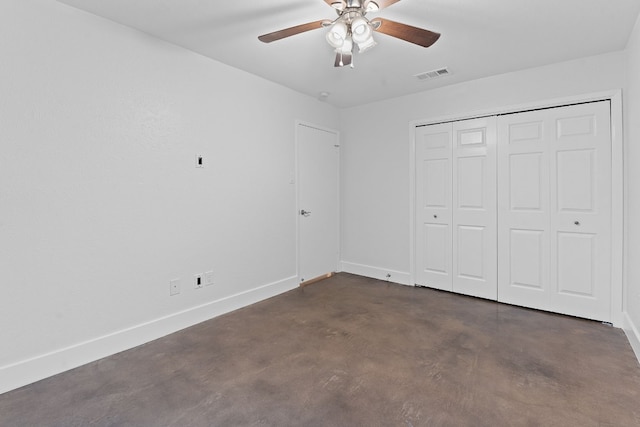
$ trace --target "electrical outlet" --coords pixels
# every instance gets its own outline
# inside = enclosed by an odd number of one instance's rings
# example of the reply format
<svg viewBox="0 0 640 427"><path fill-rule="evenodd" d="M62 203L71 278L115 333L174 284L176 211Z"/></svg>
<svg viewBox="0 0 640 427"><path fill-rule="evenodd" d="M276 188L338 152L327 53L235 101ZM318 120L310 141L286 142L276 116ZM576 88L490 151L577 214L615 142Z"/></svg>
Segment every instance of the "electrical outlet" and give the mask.
<svg viewBox="0 0 640 427"><path fill-rule="evenodd" d="M170 280L170 285L169 289L170 293L170 296L173 296L179 294L181 289L180 283L180 279L172 279L174 280Z"/></svg>
<svg viewBox="0 0 640 427"><path fill-rule="evenodd" d="M203 281L202 274L198 274L194 275L194 286L196 289L204 287L203 286Z"/></svg>
<svg viewBox="0 0 640 427"><path fill-rule="evenodd" d="M208 271L206 272L205 273L204 279L205 281L205 286L209 286L214 284L214 272L212 271Z"/></svg>

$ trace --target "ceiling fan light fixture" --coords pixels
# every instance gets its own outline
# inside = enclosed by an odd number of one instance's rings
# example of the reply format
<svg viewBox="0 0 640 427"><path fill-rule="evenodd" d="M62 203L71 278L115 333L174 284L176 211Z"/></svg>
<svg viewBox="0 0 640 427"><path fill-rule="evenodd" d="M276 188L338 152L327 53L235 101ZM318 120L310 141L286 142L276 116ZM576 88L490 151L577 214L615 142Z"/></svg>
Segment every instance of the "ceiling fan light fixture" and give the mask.
<svg viewBox="0 0 640 427"><path fill-rule="evenodd" d="M363 42L359 43L358 44L359 52L362 53L372 48L377 45L377 43L373 38L372 36Z"/></svg>
<svg viewBox="0 0 640 427"><path fill-rule="evenodd" d="M346 25L342 22L336 22L330 29L326 36L327 41L332 47L337 48L341 48L344 44L347 37L348 30Z"/></svg>
<svg viewBox="0 0 640 427"><path fill-rule="evenodd" d="M366 12L375 12L379 10L380 8L378 4L374 1L369 1L366 5Z"/></svg>
<svg viewBox="0 0 640 427"><path fill-rule="evenodd" d="M351 25L351 29L353 41L359 44L368 41L371 37L372 33L372 29L367 20L362 17L357 17L352 21Z"/></svg>
<svg viewBox="0 0 640 427"><path fill-rule="evenodd" d="M325 35L327 42L334 50L336 54L335 67L341 67L347 65L353 67L354 53L354 45L358 44L359 52L365 52L378 44L374 39L374 32L379 32L398 39L426 48L434 44L441 37L439 33L382 18L366 19L367 13L378 11L396 3L401 0L323 0L337 12L338 17L334 21L328 20L319 20L291 27L261 35L257 38L264 43L268 43L298 34L321 28L328 28Z"/></svg>
<svg viewBox="0 0 640 427"><path fill-rule="evenodd" d="M342 46L338 47L335 51L342 54L349 54L352 52L353 46L353 42L351 38L352 37L349 37L345 38L343 43Z"/></svg>

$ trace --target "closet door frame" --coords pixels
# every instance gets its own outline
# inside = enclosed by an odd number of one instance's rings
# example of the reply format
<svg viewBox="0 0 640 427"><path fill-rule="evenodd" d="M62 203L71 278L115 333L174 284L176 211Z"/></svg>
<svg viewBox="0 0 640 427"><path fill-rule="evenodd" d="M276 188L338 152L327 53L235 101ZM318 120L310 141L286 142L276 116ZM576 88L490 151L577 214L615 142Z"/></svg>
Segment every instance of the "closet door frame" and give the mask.
<svg viewBox="0 0 640 427"><path fill-rule="evenodd" d="M410 273L411 277L410 284L416 284L416 168L415 164L416 156L416 146L415 133L417 127L436 124L538 109L559 107L580 103L609 100L611 104L612 183L611 251L611 320L614 326L621 327L625 326L624 311L626 297L623 291L626 278L624 267L627 255L627 243L624 237L624 231L627 227L626 221L627 215L626 196L626 161L624 157L622 95L621 89L569 97L552 99L542 101L512 105L503 107L444 116L428 119L411 121L409 125L410 151L409 161L410 183Z"/></svg>

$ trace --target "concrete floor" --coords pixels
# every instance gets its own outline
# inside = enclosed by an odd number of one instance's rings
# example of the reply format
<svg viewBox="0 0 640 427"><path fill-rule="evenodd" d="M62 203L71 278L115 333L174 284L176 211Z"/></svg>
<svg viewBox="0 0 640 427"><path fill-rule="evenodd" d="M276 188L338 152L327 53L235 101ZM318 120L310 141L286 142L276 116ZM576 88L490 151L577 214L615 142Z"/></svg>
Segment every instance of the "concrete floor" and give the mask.
<svg viewBox="0 0 640 427"><path fill-rule="evenodd" d="M163 338L0 396L0 426L17 426L427 426L640 426L640 367L622 331L594 322L520 308L437 291L401 286L346 274L339 275L299 290L295 290Z"/></svg>

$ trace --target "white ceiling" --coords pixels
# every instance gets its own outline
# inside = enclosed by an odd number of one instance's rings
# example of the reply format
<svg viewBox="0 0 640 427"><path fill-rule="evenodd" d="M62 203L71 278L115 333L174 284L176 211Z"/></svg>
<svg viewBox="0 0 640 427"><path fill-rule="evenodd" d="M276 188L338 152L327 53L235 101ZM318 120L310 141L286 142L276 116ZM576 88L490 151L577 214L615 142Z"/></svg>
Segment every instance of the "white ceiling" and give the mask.
<svg viewBox="0 0 640 427"><path fill-rule="evenodd" d="M348 107L511 71L624 49L640 10L639 0L403 0L368 17L378 16L442 33L442 38L427 49L381 34L375 34L378 46L355 58L355 68L333 68L334 54L324 38L325 29L319 29L268 44L258 41L258 35L321 19L335 19L336 13L322 0L222 1L218 0L60 0L59 1L126 25L227 64L315 97L322 91L330 92L327 102L340 107ZM419 82L413 75L447 66L453 75Z"/></svg>

